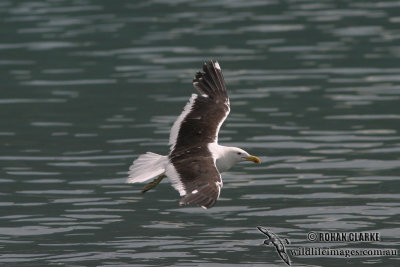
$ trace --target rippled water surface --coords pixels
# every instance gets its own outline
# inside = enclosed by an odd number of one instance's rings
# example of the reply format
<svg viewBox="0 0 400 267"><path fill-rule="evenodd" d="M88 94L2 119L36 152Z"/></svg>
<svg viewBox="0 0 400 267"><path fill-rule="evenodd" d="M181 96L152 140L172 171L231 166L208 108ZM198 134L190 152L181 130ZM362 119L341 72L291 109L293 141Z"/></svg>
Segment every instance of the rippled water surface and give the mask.
<svg viewBox="0 0 400 267"><path fill-rule="evenodd" d="M264 226L291 243L287 248L316 247L348 249L361 248L399 248L400 238L399 216L400 210L400 107L400 4L396 1L275 1L226 1L222 0L204 1L132 1L80 0L17 1L5 0L0 3L1 28L0 53L0 170L0 266L286 266L272 246L263 245L264 237L255 226ZM240 164L223 175L224 185L220 199L212 210L178 206L179 195L166 181L144 195L140 193L142 184L125 184L128 166L138 155L148 151L167 155L169 129L193 90L191 79L204 60L218 59L223 69L231 100L231 113L221 130L219 143L241 147L262 158L262 165ZM326 266L375 264L381 266L399 266L399 256L326 256L290 257L294 266ZM312 232L380 232L381 242L327 243L307 241L307 233Z"/></svg>

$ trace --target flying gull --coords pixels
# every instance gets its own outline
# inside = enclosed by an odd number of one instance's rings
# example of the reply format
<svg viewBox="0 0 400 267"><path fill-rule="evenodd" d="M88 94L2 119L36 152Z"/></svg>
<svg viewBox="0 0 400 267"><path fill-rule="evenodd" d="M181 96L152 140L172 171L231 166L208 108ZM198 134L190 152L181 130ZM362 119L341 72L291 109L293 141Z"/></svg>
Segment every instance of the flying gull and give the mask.
<svg viewBox="0 0 400 267"><path fill-rule="evenodd" d="M221 173L229 169L238 162L245 161L251 161L255 163L260 163L260 159L239 148L223 146L218 144L218 133L220 128L230 111L230 104L225 83L220 66L217 62L210 61L203 64L203 72L197 72L193 81L193 86L200 94L193 94L172 127L169 140L170 150L169 155L165 156L149 152L140 156L134 161L129 170L128 183L143 182L158 176L155 180L147 184L143 189L143 193L157 186L163 178L168 177L174 188L184 197L180 200L179 205L196 204L206 209L211 208L219 197L222 185Z"/></svg>

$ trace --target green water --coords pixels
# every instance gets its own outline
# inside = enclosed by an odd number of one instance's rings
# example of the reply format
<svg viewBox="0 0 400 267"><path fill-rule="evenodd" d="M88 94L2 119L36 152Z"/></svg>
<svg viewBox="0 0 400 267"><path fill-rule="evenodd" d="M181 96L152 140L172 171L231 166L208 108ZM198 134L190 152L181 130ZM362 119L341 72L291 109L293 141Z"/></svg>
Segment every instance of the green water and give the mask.
<svg viewBox="0 0 400 267"><path fill-rule="evenodd" d="M0 3L1 32L0 47L0 266L285 266L274 247L263 245L264 237L255 226L264 226L279 236L291 240L285 248L378 249L398 249L400 240L399 216L400 142L400 66L400 5L395 1L233 1L128 1L84 0L12 1L5 0ZM238 146L261 158L262 165L239 164L223 176L224 186L216 206L209 210L193 207L178 207L179 195L166 180L144 196L140 192L142 184L125 184L129 164L139 155L148 151L167 155L170 127L194 90L190 82L203 61L210 59L218 60L223 70L231 101L231 113L220 131L220 144ZM398 266L399 256L290 256L293 266L316 266L360 265ZM379 232L380 242L309 242L306 235L310 232Z"/></svg>

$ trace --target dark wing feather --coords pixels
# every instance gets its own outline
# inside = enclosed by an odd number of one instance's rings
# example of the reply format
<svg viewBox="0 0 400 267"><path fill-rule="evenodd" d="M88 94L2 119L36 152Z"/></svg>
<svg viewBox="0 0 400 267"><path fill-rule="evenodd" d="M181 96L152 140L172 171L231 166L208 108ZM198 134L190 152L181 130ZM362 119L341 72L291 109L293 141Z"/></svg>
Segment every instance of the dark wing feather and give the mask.
<svg viewBox="0 0 400 267"><path fill-rule="evenodd" d="M199 148L194 148L185 153L176 156L170 159L180 177L180 182L183 184L186 194L180 201L180 205L192 204L196 204L205 208L209 208L214 205L219 196L222 183L221 177L208 150L201 147Z"/></svg>
<svg viewBox="0 0 400 267"><path fill-rule="evenodd" d="M216 167L211 153L208 148L208 144L217 141L219 129L221 125L229 113L230 109L225 83L219 64L216 62L210 61L203 64L203 72L198 72L193 81L193 85L202 95L193 95L186 107L175 123L171 131L170 143L171 147L170 160L179 176L172 179L175 187L179 188L178 184L181 183L186 194L180 201L180 205L192 204L196 204L206 208L212 207L215 203L219 196L222 185L221 177Z"/></svg>
<svg viewBox="0 0 400 267"><path fill-rule="evenodd" d="M193 81L193 85L202 95L193 95L183 112L172 127L170 141L172 153L191 146L196 146L201 143L211 143L216 141L218 136L219 128L229 113L230 109L229 105L229 101L223 76L218 64L211 61L203 65L203 72L198 72Z"/></svg>
<svg viewBox="0 0 400 267"><path fill-rule="evenodd" d="M195 77L193 81L193 85L199 92L208 96L214 99L220 98L221 100L229 102L228 98L227 93L225 82L220 68L218 62L209 61L208 63L204 63L203 68L203 72L198 72Z"/></svg>
<svg viewBox="0 0 400 267"><path fill-rule="evenodd" d="M195 204L196 204L207 209L213 207L215 203L218 198L220 188L218 188L215 184L209 183L205 185L204 185L197 189L196 193L190 193L184 196L180 201L180 205Z"/></svg>

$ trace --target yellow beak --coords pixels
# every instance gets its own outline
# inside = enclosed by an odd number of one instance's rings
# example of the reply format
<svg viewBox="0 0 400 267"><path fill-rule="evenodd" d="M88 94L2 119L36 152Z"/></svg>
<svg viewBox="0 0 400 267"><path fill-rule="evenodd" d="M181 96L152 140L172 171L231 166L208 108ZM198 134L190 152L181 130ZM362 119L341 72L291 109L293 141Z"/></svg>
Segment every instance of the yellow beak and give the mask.
<svg viewBox="0 0 400 267"><path fill-rule="evenodd" d="M255 163L260 164L261 162L259 158L255 156L250 155L249 157L244 157L245 160L254 162Z"/></svg>

